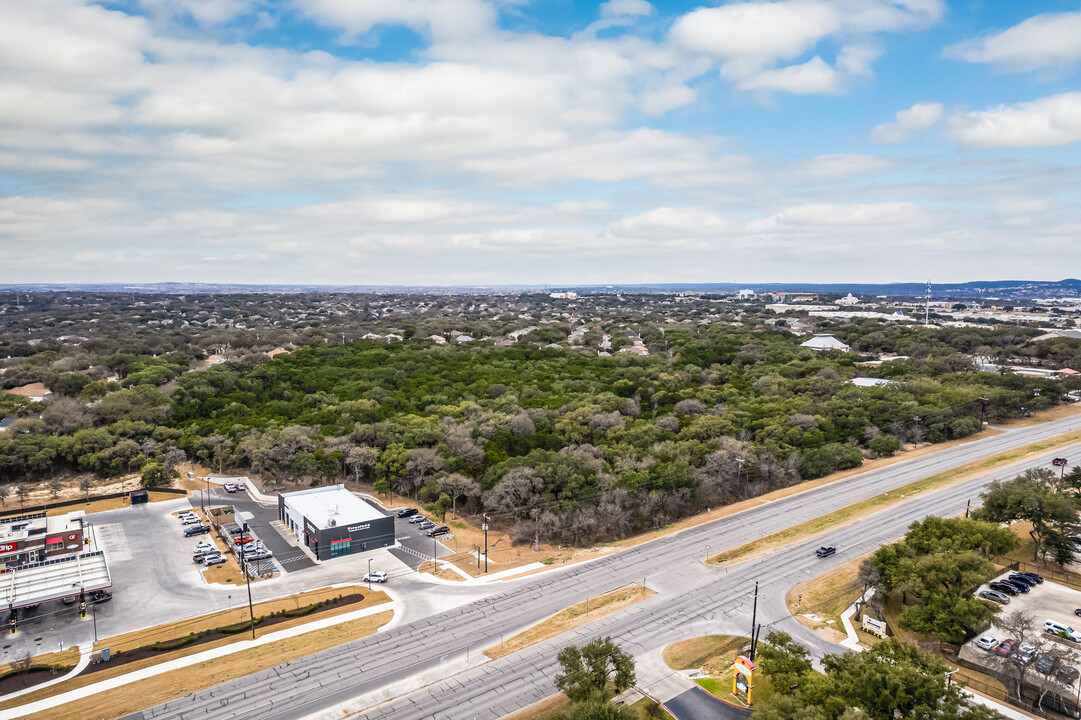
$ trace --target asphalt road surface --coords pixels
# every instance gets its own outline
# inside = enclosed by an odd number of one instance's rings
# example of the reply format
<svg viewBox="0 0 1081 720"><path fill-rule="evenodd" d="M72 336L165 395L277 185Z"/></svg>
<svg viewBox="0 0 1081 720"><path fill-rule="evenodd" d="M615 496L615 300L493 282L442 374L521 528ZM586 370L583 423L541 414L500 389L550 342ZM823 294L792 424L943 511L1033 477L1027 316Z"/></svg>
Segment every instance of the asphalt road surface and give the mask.
<svg viewBox="0 0 1081 720"><path fill-rule="evenodd" d="M558 648L608 634L636 655L684 638L713 632L749 633L751 598L755 581L760 584L759 621L791 633L817 657L840 650L794 620L784 603L789 588L903 535L909 523L929 515L959 515L991 479L1011 477L1028 467L1047 466L1053 456L1077 456L1081 444L1057 450L944 489L920 494L805 542L725 569L702 564L708 548L714 554L947 469L1081 427L1079 416L974 441L816 488L613 555L530 578L501 584L503 591L451 610L401 623L383 632L212 688L127 717L140 720L216 718L243 720L290 720L304 718L344 703L352 715L336 710L324 717L409 720L477 718L483 720L501 717L552 694ZM658 594L642 603L499 660L485 662L478 652L572 604L634 582L644 582ZM822 561L812 550L824 542L838 546L838 554Z"/></svg>
<svg viewBox="0 0 1081 720"><path fill-rule="evenodd" d="M710 720L714 719L727 720L749 720L750 712L724 703L700 688L695 688L686 691L664 703L666 709L678 720Z"/></svg>

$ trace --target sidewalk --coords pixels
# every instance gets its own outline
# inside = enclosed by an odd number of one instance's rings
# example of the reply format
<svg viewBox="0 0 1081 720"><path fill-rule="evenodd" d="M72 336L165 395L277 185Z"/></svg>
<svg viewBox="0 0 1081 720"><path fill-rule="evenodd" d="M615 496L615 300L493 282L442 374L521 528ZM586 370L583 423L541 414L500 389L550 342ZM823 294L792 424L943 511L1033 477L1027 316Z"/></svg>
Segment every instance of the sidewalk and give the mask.
<svg viewBox="0 0 1081 720"><path fill-rule="evenodd" d="M0 711L0 720L16 720L27 715L43 711L135 682L263 645L294 637L389 610L397 611L397 603L393 601L270 633L254 640L245 640L161 663L117 676L89 685L21 706ZM27 690L36 691L45 685L39 685ZM89 663L89 653L85 657ZM2 698L8 700L12 696Z"/></svg>

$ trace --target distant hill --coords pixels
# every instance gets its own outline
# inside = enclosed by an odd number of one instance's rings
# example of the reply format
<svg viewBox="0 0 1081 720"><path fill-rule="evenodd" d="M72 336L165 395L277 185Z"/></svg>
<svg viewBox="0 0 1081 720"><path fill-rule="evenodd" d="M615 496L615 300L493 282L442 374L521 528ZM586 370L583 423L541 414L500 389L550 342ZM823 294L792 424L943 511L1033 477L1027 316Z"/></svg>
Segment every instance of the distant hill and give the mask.
<svg viewBox="0 0 1081 720"><path fill-rule="evenodd" d="M0 293L23 292L92 292L170 294L362 293L449 294L499 294L556 290L576 291L580 294L647 294L684 292L730 294L742 289L750 289L760 293L773 292L805 292L827 294L879 295L893 297L923 297L926 283L919 282L878 284L854 283L678 283L656 284L439 286L415 285L326 285L174 283L174 282L138 284L68 283L0 284ZM932 297L1027 299L1081 297L1081 279L1066 279L1059 281L1037 281L1003 280L932 284Z"/></svg>

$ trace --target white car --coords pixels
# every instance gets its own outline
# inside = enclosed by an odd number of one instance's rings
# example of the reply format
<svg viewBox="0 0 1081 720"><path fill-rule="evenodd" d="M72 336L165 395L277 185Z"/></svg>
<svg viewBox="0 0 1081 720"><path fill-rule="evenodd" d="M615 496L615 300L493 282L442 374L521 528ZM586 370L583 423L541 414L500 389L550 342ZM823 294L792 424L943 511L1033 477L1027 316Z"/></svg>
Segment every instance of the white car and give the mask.
<svg viewBox="0 0 1081 720"><path fill-rule="evenodd" d="M235 483L231 482L226 482L223 486L224 490L229 493L235 493L238 489Z"/></svg>
<svg viewBox="0 0 1081 720"><path fill-rule="evenodd" d="M363 579L364 582L386 583L389 577L386 572L376 571L365 575Z"/></svg>
<svg viewBox="0 0 1081 720"><path fill-rule="evenodd" d="M981 637L976 641L976 645L983 650L989 651L997 645L999 640L991 635L986 635Z"/></svg>
<svg viewBox="0 0 1081 720"><path fill-rule="evenodd" d="M191 515L186 515L181 518L182 525L188 525L197 524L201 522L199 518L193 514Z"/></svg>
<svg viewBox="0 0 1081 720"><path fill-rule="evenodd" d="M193 549L193 553L206 553L215 550L215 545L211 543L205 541L201 541L195 545Z"/></svg>
<svg viewBox="0 0 1081 720"><path fill-rule="evenodd" d="M177 516L180 520L190 516L195 516L195 513L191 510L186 510L178 513Z"/></svg>
<svg viewBox="0 0 1081 720"><path fill-rule="evenodd" d="M417 524L421 523L428 522L427 518L421 515L415 515L407 520L411 524Z"/></svg>

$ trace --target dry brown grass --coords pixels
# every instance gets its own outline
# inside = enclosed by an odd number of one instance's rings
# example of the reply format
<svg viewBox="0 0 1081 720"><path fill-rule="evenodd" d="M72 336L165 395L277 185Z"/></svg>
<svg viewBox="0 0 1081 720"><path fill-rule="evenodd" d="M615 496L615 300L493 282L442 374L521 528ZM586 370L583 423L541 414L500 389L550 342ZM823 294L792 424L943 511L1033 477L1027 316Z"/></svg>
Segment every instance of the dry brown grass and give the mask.
<svg viewBox="0 0 1081 720"><path fill-rule="evenodd" d="M862 593L863 587L858 578L859 568L869 553L849 561L828 573L812 579L793 587L789 592L786 599L790 610L799 622L812 629L819 629L823 627L841 628L840 616ZM802 615L813 614L823 618L823 622L816 622ZM799 594L803 599L797 608ZM832 625L824 620L833 620Z"/></svg>
<svg viewBox="0 0 1081 720"><path fill-rule="evenodd" d="M303 593L297 596L256 604L254 608L256 617L283 610L294 609L315 603L328 598L362 592L365 596L362 602L332 608L289 620L264 628L256 625L256 637L321 619L389 602L390 598L381 591L367 592L366 588L355 587L324 589ZM245 605L229 610L100 640L94 649L109 647L113 653L128 651L154 643L182 637L188 634L244 622L249 619L249 608ZM151 657L81 675L60 684L6 703L0 701L0 709L21 705L174 659L191 655L238 641L250 639L250 632L240 634L157 654ZM299 637L316 637L321 631L313 631ZM64 664L74 665L75 661Z"/></svg>
<svg viewBox="0 0 1081 720"><path fill-rule="evenodd" d="M555 714L565 712L571 709L573 703L562 693L557 693L507 716L502 720L547 720Z"/></svg>
<svg viewBox="0 0 1081 720"><path fill-rule="evenodd" d="M708 675L718 675L728 670L739 651L751 641L746 637L730 635L708 635L688 639L671 644L663 649L662 658L666 665L675 670L705 669Z"/></svg>
<svg viewBox="0 0 1081 720"><path fill-rule="evenodd" d="M1014 420L1000 424L1006 427L1029 427L1050 421L1081 414L1081 403L1070 403L1072 404L1060 405L1027 418L1018 420Z"/></svg>
<svg viewBox="0 0 1081 720"><path fill-rule="evenodd" d="M842 508L743 545L725 551L709 559L709 564L723 564L746 559L810 537L823 531L854 520L917 494L971 479L984 471L1020 460L1026 457L1081 440L1081 431L1076 431L986 458L917 481L897 489Z"/></svg>
<svg viewBox="0 0 1081 720"><path fill-rule="evenodd" d="M618 611L654 595L654 591L639 585L631 585L574 605L554 615L498 645L485 649L484 654L490 658L495 659L511 654L529 646Z"/></svg>
<svg viewBox="0 0 1081 720"><path fill-rule="evenodd" d="M394 612L389 610L381 613L263 646L254 648L133 683L54 708L27 716L22 720L86 720L90 718L110 719L119 717L231 680L375 633L378 628L390 621ZM17 699L22 704L32 701L27 697ZM51 688L55 693L64 691Z"/></svg>

